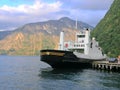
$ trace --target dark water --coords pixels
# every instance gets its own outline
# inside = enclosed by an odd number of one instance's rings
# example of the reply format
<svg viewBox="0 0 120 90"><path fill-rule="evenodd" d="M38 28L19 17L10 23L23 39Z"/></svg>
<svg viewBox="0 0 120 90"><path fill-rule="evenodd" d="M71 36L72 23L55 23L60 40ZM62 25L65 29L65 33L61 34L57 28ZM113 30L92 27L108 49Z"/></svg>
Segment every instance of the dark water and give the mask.
<svg viewBox="0 0 120 90"><path fill-rule="evenodd" d="M108 72L93 70L88 69L78 70L73 69L69 70L54 70L44 63L39 61L39 56L28 56L0 56L0 90L120 90L120 73L110 72Z"/></svg>

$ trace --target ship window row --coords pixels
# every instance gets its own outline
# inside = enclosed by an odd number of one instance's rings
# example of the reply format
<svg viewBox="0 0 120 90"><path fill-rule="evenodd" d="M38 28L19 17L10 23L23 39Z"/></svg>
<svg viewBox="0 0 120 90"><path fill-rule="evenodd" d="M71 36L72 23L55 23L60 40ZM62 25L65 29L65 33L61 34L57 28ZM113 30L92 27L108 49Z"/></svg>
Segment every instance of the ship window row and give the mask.
<svg viewBox="0 0 120 90"><path fill-rule="evenodd" d="M74 45L74 47L85 47L85 45L83 44L79 45Z"/></svg>

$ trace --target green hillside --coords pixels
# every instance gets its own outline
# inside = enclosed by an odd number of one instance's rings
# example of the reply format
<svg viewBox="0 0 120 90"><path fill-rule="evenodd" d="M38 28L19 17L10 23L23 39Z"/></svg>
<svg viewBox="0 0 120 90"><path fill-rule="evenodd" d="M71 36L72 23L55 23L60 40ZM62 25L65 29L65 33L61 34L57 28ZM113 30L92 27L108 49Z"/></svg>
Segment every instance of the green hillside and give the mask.
<svg viewBox="0 0 120 90"><path fill-rule="evenodd" d="M115 57L119 55L120 55L120 0L114 0L114 1L109 10L105 16L99 23L94 30L93 29L92 35L96 37L96 38L99 42L103 49L106 54L111 57Z"/></svg>

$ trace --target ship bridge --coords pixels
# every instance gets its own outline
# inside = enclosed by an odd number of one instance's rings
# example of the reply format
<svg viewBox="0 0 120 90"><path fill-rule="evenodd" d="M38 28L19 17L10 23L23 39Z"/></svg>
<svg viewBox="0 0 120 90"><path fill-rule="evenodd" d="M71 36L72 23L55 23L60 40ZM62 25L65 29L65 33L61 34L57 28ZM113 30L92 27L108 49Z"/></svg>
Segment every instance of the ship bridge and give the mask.
<svg viewBox="0 0 120 90"><path fill-rule="evenodd" d="M75 36L75 41L64 42L64 49L67 50L74 51L81 52L85 54L88 54L88 50L90 39L89 40L90 34L90 30L82 30L78 32L77 32Z"/></svg>
<svg viewBox="0 0 120 90"><path fill-rule="evenodd" d="M95 57L96 59L99 58L103 57L104 56L102 51L101 48L100 46L99 48L99 45L97 41L96 41L94 37L91 39L90 38L90 30L86 29L88 30L82 30L76 33L75 37L75 41L62 42L64 41L64 35L63 31L60 37L60 43L59 48L60 46L59 50L73 51L75 55L76 54L78 57L80 55L81 57L80 53L86 55L90 56L88 57L91 58Z"/></svg>

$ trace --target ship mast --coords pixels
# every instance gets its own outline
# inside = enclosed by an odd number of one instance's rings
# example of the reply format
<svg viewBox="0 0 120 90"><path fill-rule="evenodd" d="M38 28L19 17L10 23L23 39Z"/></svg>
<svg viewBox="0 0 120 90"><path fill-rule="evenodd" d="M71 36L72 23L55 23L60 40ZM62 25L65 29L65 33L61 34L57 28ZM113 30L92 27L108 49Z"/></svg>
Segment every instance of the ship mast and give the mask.
<svg viewBox="0 0 120 90"><path fill-rule="evenodd" d="M77 19L76 17L76 22L75 27L77 31Z"/></svg>
<svg viewBox="0 0 120 90"><path fill-rule="evenodd" d="M77 31L77 19L76 17L75 28ZM77 36L75 34L75 42L77 42ZM77 33L76 32L76 34L77 34Z"/></svg>

